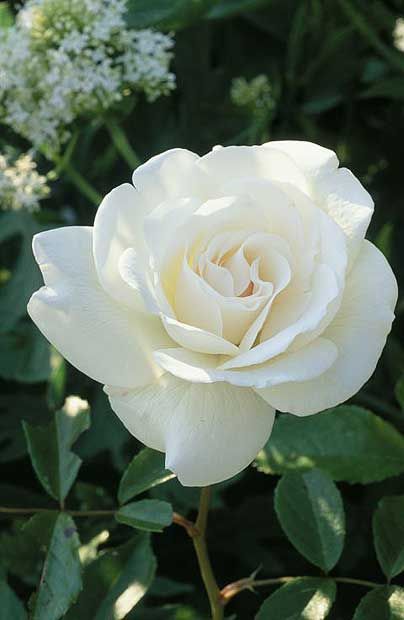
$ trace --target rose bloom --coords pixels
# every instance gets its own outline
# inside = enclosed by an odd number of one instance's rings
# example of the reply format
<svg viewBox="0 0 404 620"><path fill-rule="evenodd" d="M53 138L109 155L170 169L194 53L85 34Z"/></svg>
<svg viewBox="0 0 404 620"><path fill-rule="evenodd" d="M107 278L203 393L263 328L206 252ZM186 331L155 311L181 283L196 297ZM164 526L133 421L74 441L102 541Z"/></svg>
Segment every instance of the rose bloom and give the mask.
<svg viewBox="0 0 404 620"><path fill-rule="evenodd" d="M373 212L373 199L349 170L339 167L335 153L309 142L284 141L249 147L217 147L203 157L178 148L154 157L134 171L133 182L113 189L102 201L92 227L67 227L40 233L32 243L46 285L33 295L28 306L29 314L46 337L75 367L105 385L111 406L130 432L149 447L166 452L166 465L184 485L201 486L226 480L247 466L269 438L276 410L305 416L339 404L354 394L372 375L392 324L397 294L396 280L383 254L364 237Z"/></svg>

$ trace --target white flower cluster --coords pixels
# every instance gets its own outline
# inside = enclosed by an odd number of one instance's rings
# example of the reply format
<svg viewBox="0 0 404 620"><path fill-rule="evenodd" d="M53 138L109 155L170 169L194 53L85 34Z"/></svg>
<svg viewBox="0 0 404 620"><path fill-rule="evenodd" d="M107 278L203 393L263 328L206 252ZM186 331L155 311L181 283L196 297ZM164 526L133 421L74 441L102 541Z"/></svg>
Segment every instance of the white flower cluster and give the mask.
<svg viewBox="0 0 404 620"><path fill-rule="evenodd" d="M49 194L46 177L39 174L36 170L36 164L33 160L30 154L22 154L13 163L6 155L0 155L0 209L5 210L16 210L25 209L30 212L35 211L39 209L39 201L44 198Z"/></svg>
<svg viewBox="0 0 404 620"><path fill-rule="evenodd" d="M394 45L399 51L404 52L404 19L402 18L398 18L395 23L393 34Z"/></svg>
<svg viewBox="0 0 404 620"><path fill-rule="evenodd" d="M126 0L28 0L17 17L16 24L0 33L0 119L38 147L47 147L57 151L70 134L70 124L79 116L92 117L101 115L109 108L133 92L143 92L149 101L169 93L175 86L175 76L168 70L172 55L173 40L170 36L147 29L137 31L129 30L125 24Z"/></svg>
<svg viewBox="0 0 404 620"><path fill-rule="evenodd" d="M234 78L232 82L230 94L231 99L234 104L239 107L246 107L256 111L260 110L271 111L275 108L275 100L273 96L271 85L266 75L261 74L248 81L243 77Z"/></svg>

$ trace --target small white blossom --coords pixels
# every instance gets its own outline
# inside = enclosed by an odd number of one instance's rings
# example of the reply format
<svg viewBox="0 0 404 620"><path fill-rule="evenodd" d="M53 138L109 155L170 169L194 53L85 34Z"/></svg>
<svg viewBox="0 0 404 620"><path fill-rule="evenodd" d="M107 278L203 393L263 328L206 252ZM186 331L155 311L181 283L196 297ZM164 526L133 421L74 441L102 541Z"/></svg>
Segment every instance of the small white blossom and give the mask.
<svg viewBox="0 0 404 620"><path fill-rule="evenodd" d="M232 80L230 95L232 102L239 107L247 107L257 111L262 110L270 111L274 109L275 105L275 101L272 92L272 88L267 76L261 74L248 81L243 77L239 77Z"/></svg>
<svg viewBox="0 0 404 620"><path fill-rule="evenodd" d="M393 34L394 45L399 51L404 52L404 19L402 18L398 18L395 23Z"/></svg>
<svg viewBox="0 0 404 620"><path fill-rule="evenodd" d="M150 30L135 31L127 29L125 22L126 0L29 0L17 15L16 25L0 33L0 116L4 122L39 148L45 146L56 151L69 138L72 122L79 117L99 116L122 99L126 94L142 91L150 102L169 93L175 86L175 75L168 70L172 55L173 39L168 35Z"/></svg>
<svg viewBox="0 0 404 620"><path fill-rule="evenodd" d="M25 209L30 212L35 211L39 209L39 201L47 196L50 191L46 183L46 177L38 174L36 170L36 164L32 159L30 154L24 154L19 157L12 163L9 157L0 154L0 209L5 210L16 210Z"/></svg>

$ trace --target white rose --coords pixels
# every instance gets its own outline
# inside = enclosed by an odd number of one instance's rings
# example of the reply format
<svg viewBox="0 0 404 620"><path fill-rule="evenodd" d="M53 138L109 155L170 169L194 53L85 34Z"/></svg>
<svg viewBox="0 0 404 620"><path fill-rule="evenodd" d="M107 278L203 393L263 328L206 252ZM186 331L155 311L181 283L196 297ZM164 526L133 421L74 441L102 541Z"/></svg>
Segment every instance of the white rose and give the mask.
<svg viewBox="0 0 404 620"><path fill-rule="evenodd" d="M166 452L166 466L177 474L182 484L200 486L222 481L246 467L269 438L276 409L300 415L313 414L349 398L371 377L390 330L397 296L396 280L386 260L373 244L363 239L374 209L371 197L349 170L339 167L335 153L312 143L284 141L252 147L216 148L202 158L191 152L175 148L151 159L135 171L132 184L122 184L105 197L96 215L93 227L68 227L41 233L34 238L34 253L47 284L32 296L28 307L31 317L48 339L75 367L104 384L112 407L130 432L151 448Z"/></svg>

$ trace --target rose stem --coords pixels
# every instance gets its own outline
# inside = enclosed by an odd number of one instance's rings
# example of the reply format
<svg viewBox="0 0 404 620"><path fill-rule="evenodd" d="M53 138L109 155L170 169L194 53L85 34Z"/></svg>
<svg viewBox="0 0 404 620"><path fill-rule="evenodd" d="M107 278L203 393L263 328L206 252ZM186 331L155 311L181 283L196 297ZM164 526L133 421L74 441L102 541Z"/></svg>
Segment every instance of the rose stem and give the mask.
<svg viewBox="0 0 404 620"><path fill-rule="evenodd" d="M201 491L198 516L195 525L196 530L192 537L192 539L196 554L202 579L208 596L211 609L212 620L223 620L224 616L223 606L221 602L220 593L212 568L209 557L206 541L206 532L211 492L211 487L203 487Z"/></svg>

